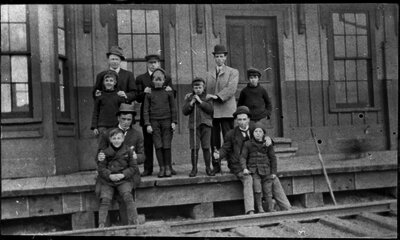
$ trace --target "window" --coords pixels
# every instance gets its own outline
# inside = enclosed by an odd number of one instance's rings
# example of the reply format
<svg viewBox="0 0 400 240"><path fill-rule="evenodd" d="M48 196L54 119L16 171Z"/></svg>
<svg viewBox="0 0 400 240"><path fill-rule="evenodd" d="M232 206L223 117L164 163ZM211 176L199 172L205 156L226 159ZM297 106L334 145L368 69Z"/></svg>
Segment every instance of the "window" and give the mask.
<svg viewBox="0 0 400 240"><path fill-rule="evenodd" d="M330 93L331 107L334 109L361 109L374 107L374 98L373 94L375 74L373 70L374 60L371 48L372 44L371 41L373 34L373 30L371 20L372 16L367 9L353 8L349 7L343 8L338 7L330 10L329 19L329 43L330 81Z"/></svg>
<svg viewBox="0 0 400 240"><path fill-rule="evenodd" d="M28 14L27 7L24 5L1 5L1 112L2 118L19 117L32 117L31 90L30 61L31 57L29 37Z"/></svg>
<svg viewBox="0 0 400 240"><path fill-rule="evenodd" d="M161 30L161 10L148 7L138 6L142 9L121 9L117 8L116 12L117 20L117 25L116 25L118 45L123 48L126 58L127 64L126 68L138 75L146 72L146 65L145 56L148 54L152 54L156 53L161 55L161 58L163 58Z"/></svg>

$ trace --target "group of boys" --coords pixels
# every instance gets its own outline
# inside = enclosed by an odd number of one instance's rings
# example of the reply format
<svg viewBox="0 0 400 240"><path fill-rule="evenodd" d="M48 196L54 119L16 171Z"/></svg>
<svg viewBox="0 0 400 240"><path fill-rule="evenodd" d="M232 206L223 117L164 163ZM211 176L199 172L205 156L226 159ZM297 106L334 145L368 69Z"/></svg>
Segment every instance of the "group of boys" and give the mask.
<svg viewBox="0 0 400 240"><path fill-rule="evenodd" d="M99 73L96 78L96 84L93 90L94 108L91 128L95 135L99 135L99 147L97 159L99 175L96 186L96 192L100 198L99 219L99 227L104 227L106 217L115 189L117 189L128 212L128 224L137 224L137 213L132 191L140 182L140 176L150 176L153 170L153 144L160 169L157 177L169 177L177 173L172 169L171 148L172 136L177 124L177 113L175 101L175 92L172 87L171 79L160 66L160 57L155 54L146 56L147 72L134 79L133 73L120 68L121 61L125 59L121 48L113 46L107 54L110 69ZM276 159L271 139L267 136L265 130L272 108L267 92L258 83L262 72L252 67L246 72L250 83L241 92L237 108L235 97L239 75L239 71L224 64L228 53L223 45L215 45L213 54L216 64L216 71L208 73L206 79L196 78L192 81L192 92L187 94L182 111L184 115L189 115L190 144L192 169L188 177L195 177L197 173L198 152L201 144L207 175L212 176L221 171L221 159L228 158L228 168L243 182L246 214L254 214L254 198L258 212L264 212L262 205L262 191L267 203L267 211L273 211L272 193L281 209L289 209L290 205L276 175ZM140 123L143 133L144 141L132 127L136 113L130 103L134 100L142 104L140 111ZM144 172L140 174L137 165L144 161ZM128 140L131 134L136 134L135 141ZM236 118L238 126L234 128L234 118ZM221 147L221 131L224 139ZM254 126L250 128L250 118ZM124 122L126 115L129 120ZM213 165L211 170L211 157Z"/></svg>

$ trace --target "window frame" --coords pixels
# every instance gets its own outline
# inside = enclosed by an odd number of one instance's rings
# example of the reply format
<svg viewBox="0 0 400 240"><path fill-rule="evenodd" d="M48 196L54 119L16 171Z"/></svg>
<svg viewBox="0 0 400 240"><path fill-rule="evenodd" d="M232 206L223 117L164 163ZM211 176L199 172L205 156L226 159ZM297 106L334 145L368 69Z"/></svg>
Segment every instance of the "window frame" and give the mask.
<svg viewBox="0 0 400 240"><path fill-rule="evenodd" d="M38 25L33 23L38 23L38 5L34 5L26 4L26 8L29 13L27 16L27 35L29 35L27 38L27 44L29 41L30 55L30 62L28 59L28 80L29 84L30 92L31 93L29 97L31 105L31 112L30 116L21 116L11 115L7 116L1 113L1 125L8 125L30 123L38 123L42 122L42 114L41 81L39 42L39 36Z"/></svg>
<svg viewBox="0 0 400 240"><path fill-rule="evenodd" d="M377 105L377 97L376 93L377 87L377 74L376 69L377 65L375 41L375 16L375 12L376 6L373 4L364 4L361 6L358 4L332 5L328 4L323 6L321 16L329 16L326 21L327 26L328 64L329 84L328 88L329 94L329 112L347 112L370 111L378 111L381 109ZM348 106L339 106L336 102L336 96L334 68L335 55L334 44L333 24L332 15L334 13L347 13L345 12L358 13L366 13L368 18L368 49L370 53L370 68L367 68L368 74L370 78L368 81L368 97L370 100L370 107L355 106L352 104L348 104Z"/></svg>

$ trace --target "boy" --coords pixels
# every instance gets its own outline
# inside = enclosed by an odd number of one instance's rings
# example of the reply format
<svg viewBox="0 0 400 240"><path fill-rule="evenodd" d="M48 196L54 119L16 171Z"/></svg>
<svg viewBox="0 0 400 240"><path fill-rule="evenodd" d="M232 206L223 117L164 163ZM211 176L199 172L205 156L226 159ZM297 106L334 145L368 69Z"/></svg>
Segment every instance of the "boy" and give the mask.
<svg viewBox="0 0 400 240"><path fill-rule="evenodd" d="M116 115L117 112L121 103L125 102L125 98L118 95L117 82L118 76L115 71L110 70L104 75L103 82L103 86L104 90L102 94L95 98L94 108L92 118L91 130L93 130L94 135L97 136L102 133L107 129L116 126L118 122Z"/></svg>
<svg viewBox="0 0 400 240"><path fill-rule="evenodd" d="M210 164L210 145L211 133L213 110L212 99L206 100L206 92L204 91L205 85L205 80L201 78L196 78L192 81L192 85L193 91L191 96L186 99L182 111L185 116L189 115L190 146L191 150L191 156L192 170L189 175L189 177L195 177L197 173L197 168L198 156L200 141L201 143L206 169L206 174L210 176L216 175L211 171ZM196 139L196 145L194 142L194 136ZM196 131L196 136L193 135Z"/></svg>
<svg viewBox="0 0 400 240"><path fill-rule="evenodd" d="M278 177L276 176L277 170L277 158L276 158L273 145L266 146L264 138L266 132L260 123L256 123L252 132L252 137L250 141L245 142L241 155L241 161L247 162L247 168L251 173L253 180L253 186L255 202L255 207L259 213L264 213L264 210L262 206L262 189L264 193L267 205L267 212L273 211L273 199L272 201L273 194L279 206L285 210L290 209L290 204L280 184ZM274 191L273 190L274 185Z"/></svg>
<svg viewBox="0 0 400 240"><path fill-rule="evenodd" d="M128 221L128 225L137 224L137 218L138 216L136 206L131 192L138 179L140 179L140 173L137 166L137 154L128 147L124 142L124 132L119 128L113 128L109 133L110 146L103 150L105 157L105 161L98 161L98 168L100 187L100 197L99 218L98 222L99 224L99 228L104 228L109 208L111 205L115 189L117 189L125 204L127 209Z"/></svg>
<svg viewBox="0 0 400 240"><path fill-rule="evenodd" d="M177 121L177 114L173 91L166 91L164 85L166 77L165 72L162 68L156 68L151 75L152 81L152 85L151 93L146 93L144 101L143 113L145 126L148 133L152 135L154 146L156 150L156 156L160 167L160 171L158 175L159 178L164 177L171 177L171 146L173 131L175 130Z"/></svg>
<svg viewBox="0 0 400 240"><path fill-rule="evenodd" d="M266 90L258 83L261 77L261 73L258 69L254 68L250 68L247 70L247 74L249 81L248 85L241 90L238 102L238 106L243 106L241 105L247 106L250 110L251 115L251 119L252 124L258 122L262 124L264 129L267 129L268 121L270 118L272 107L271 101Z"/></svg>

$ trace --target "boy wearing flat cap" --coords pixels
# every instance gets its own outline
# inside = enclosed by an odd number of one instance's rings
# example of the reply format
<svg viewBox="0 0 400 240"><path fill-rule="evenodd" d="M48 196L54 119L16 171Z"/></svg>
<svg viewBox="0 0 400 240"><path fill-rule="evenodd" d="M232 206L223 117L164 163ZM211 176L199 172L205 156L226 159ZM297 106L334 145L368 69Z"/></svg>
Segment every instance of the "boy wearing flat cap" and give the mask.
<svg viewBox="0 0 400 240"><path fill-rule="evenodd" d="M191 156L192 170L189 175L189 177L195 177L197 173L198 154L200 145L200 142L202 147L206 170L206 174L210 176L216 175L211 170L210 165L211 161L210 148L211 133L212 121L213 107L211 99L206 100L205 80L201 78L195 78L192 82L192 88L193 90L190 97L186 98L182 111L185 116L189 115L189 124L190 140Z"/></svg>
<svg viewBox="0 0 400 240"><path fill-rule="evenodd" d="M116 72L118 76L118 83L119 91L117 92L119 96L124 97L129 104L136 99L136 90L135 79L133 73L129 71L125 70L121 68L121 61L125 59L122 48L116 46L112 46L106 54L108 61L109 69L105 71L100 72L96 77L96 82L94 87L92 93L93 98L100 96L104 90L102 83L103 78L107 71L111 70Z"/></svg>
<svg viewBox="0 0 400 240"><path fill-rule="evenodd" d="M249 82L245 88L244 87L240 93L238 102L238 106L247 106L250 110L252 123L260 123L264 129L267 129L268 123L272 110L272 106L270 98L267 92L259 83L260 78L262 73L257 69L252 67L247 70L247 75Z"/></svg>

